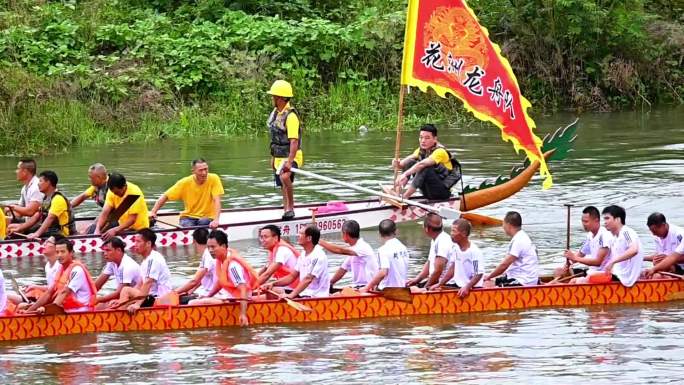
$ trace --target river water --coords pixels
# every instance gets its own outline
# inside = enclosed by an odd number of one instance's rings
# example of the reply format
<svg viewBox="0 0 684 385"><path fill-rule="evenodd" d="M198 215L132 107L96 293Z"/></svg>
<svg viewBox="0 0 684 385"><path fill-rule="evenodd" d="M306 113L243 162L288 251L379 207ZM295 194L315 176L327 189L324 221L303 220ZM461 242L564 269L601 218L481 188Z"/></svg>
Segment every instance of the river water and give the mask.
<svg viewBox="0 0 684 385"><path fill-rule="evenodd" d="M281 325L155 333L98 334L6 343L0 343L0 383L80 384L85 383L158 384L219 383L458 383L510 383L675 383L684 375L684 334L680 327L684 319L684 302L653 305L533 310L465 315L396 318L295 325ZM575 150L567 160L550 163L556 185L544 192L538 178L516 196L478 212L499 217L509 210L521 211L525 228L539 249L541 270L547 273L563 262L561 254L565 241L565 203L573 204L571 246L578 247L584 238L579 220L582 206L617 204L627 208L627 224L636 229L649 252L654 246L645 224L648 213L661 210L672 224L684 225L684 108L664 110L582 115ZM158 196L179 177L189 174L189 161L199 155L208 159L212 171L221 175L227 191L223 206L236 207L277 204L281 201L269 173L265 137L226 140L212 137L181 142L167 141L142 145L118 145L72 149L67 153L37 157L40 170L53 169L59 174L61 190L71 197L87 188L87 166L101 161L143 188L150 207ZM389 179L394 133L371 130L366 133L310 135L305 140L305 162L308 169L373 188ZM440 140L455 151L463 165L466 184L476 184L508 171L522 161L493 126L476 125L441 130ZM361 198L366 196L303 178L297 179L296 199L300 202ZM508 240L500 228L475 229L471 238L484 250L487 269L492 269L504 255ZM400 225L400 238L410 247L412 275L422 267L429 242L418 223ZM42 282L43 258L0 259L1 270L14 272L22 284ZM194 273L199 260L188 248L165 250L175 284L180 285ZM13 173L18 158L0 157L0 201L16 200L19 188ZM256 267L264 263L265 255L255 240L233 243ZM537 119L540 135L573 121L573 116L561 114ZM402 147L404 155L416 146L417 131L404 133ZM82 255L92 272L103 267L101 254ZM376 248L380 244L375 230L364 230L362 236ZM78 215L93 214L95 205L88 202L78 209ZM342 262L341 257L331 256L331 272Z"/></svg>

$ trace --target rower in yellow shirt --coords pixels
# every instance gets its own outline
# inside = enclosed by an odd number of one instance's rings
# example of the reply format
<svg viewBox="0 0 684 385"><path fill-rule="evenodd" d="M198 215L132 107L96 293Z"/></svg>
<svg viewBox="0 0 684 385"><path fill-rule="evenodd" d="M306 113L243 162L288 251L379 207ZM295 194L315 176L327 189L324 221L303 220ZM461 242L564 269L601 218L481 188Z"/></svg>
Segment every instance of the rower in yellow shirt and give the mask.
<svg viewBox="0 0 684 385"><path fill-rule="evenodd" d="M274 107L267 121L271 138L270 148L272 157L272 167L275 171L284 163L280 175L275 174L275 184L281 188L283 196L283 207L284 213L281 219L286 220L294 218L294 205L293 184L295 175L290 168L300 168L303 164L302 141L302 129L298 112L290 103L293 93L291 84L283 80L276 80L267 93L272 95Z"/></svg>
<svg viewBox="0 0 684 385"><path fill-rule="evenodd" d="M47 170L40 173L38 183L39 190L44 196L40 208L40 227L34 232L27 235L27 239L35 239L44 236L50 236L58 234L68 236L75 233L75 224L73 214L68 199L57 189L58 177L55 172Z"/></svg>
<svg viewBox="0 0 684 385"><path fill-rule="evenodd" d="M83 203L86 199L90 199L92 198L97 205L102 208L105 203L106 195L108 191L107 183L108 179L107 171L104 165L100 163L95 163L88 168L88 175L91 185L84 192L80 194L71 201L71 205L72 209ZM85 230L84 234L91 234L94 232L98 218L96 218L94 222Z"/></svg>
<svg viewBox="0 0 684 385"><path fill-rule="evenodd" d="M221 197L225 192L220 177L214 173L209 173L209 167L206 160L200 158L192 161L192 174L179 180L158 199L150 213L150 218L156 218L158 212L168 200L182 200L184 204L184 210L180 216L179 223L180 227L207 226L213 229L218 228L221 209Z"/></svg>
<svg viewBox="0 0 684 385"><path fill-rule="evenodd" d="M94 234L102 234L102 239L107 240L127 230L139 230L145 228L149 228L149 219L147 207L142 190L136 185L127 181L123 175L117 172L111 172L107 183L109 190L106 195L105 202L102 213L98 219ZM108 224L110 228L105 228L107 218L112 210L116 210L128 195L138 195L138 197L132 205L118 218L118 223Z"/></svg>

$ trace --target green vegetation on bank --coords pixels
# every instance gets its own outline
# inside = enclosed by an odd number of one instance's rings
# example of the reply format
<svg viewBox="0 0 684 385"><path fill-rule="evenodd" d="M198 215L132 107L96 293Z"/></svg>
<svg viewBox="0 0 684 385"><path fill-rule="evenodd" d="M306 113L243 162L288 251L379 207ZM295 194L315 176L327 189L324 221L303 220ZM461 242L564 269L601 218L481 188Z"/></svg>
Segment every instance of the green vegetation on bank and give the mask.
<svg viewBox="0 0 684 385"><path fill-rule="evenodd" d="M405 1L351 0L342 2L329 0L226 1L220 0L89 0L56 2L13 0L0 3L0 128L5 134L0 142L2 151L24 152L59 150L75 144L203 135L242 135L265 133L265 119L270 109L270 100L264 92L274 79L282 77L294 83L297 107L303 112L307 131L356 129L361 125L387 130L396 126L397 98L405 13ZM570 108L600 110L663 103L681 103L684 92L684 32L681 2L672 0L470 0L470 4L513 65L523 91L538 112L542 109ZM450 121L466 118L456 100L443 101L435 96L412 92L406 104L407 127L426 120Z"/></svg>

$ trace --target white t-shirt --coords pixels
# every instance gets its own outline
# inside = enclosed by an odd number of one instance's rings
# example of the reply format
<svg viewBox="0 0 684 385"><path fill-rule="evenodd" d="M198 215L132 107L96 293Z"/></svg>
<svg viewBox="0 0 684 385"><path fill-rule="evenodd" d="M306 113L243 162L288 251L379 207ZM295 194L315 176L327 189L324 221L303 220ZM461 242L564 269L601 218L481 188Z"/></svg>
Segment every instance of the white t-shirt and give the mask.
<svg viewBox="0 0 684 385"><path fill-rule="evenodd" d="M277 246L277 248L274 257L274 263L280 263L291 271L295 271L297 266L297 258L293 252L288 247L282 246Z"/></svg>
<svg viewBox="0 0 684 385"><path fill-rule="evenodd" d="M384 279L378 284L379 290L388 287L405 287L407 279L408 266L409 262L409 252L403 243L396 238L388 239L378 250L377 255L379 269L387 269L387 273Z"/></svg>
<svg viewBox="0 0 684 385"><path fill-rule="evenodd" d="M595 236L591 231L587 232L587 237L580 250L581 253L592 258L596 258L601 248L608 248L608 253L603 260L600 266L589 266L588 271L604 271L606 266L609 262L611 257L610 250L610 246L613 241L613 237L611 233L603 227L600 227Z"/></svg>
<svg viewBox="0 0 684 385"><path fill-rule="evenodd" d="M538 258L536 248L527 234L521 229L514 235L509 244L508 253L516 258L506 271L507 278L511 279L515 279L524 286L538 285Z"/></svg>
<svg viewBox="0 0 684 385"><path fill-rule="evenodd" d="M299 296L321 297L325 297L329 296L330 284L330 278L328 270L328 261L327 256L324 250L320 245L316 245L309 255L304 251L298 259L297 270L299 273L299 279L301 283L309 274L315 277L311 282L306 289L301 292Z"/></svg>
<svg viewBox="0 0 684 385"><path fill-rule="evenodd" d="M38 185L39 179L37 176L33 176L29 183L21 188L19 206L25 207L31 202L37 202L42 203L44 195L39 189Z"/></svg>
<svg viewBox="0 0 684 385"><path fill-rule="evenodd" d="M617 258L623 255L634 241L637 245L638 251L636 255L629 259L615 264L611 272L619 278L620 282L625 286L630 287L636 282L640 275L643 261L643 252L640 240L636 232L627 226L623 226L618 235L612 244L611 249L611 255L613 259Z"/></svg>
<svg viewBox="0 0 684 385"><path fill-rule="evenodd" d="M101 273L115 278L117 286L124 284L134 287L142 285L143 281L142 281L140 265L128 255L124 254L120 264L118 266L113 262L108 262Z"/></svg>
<svg viewBox="0 0 684 385"><path fill-rule="evenodd" d="M140 266L140 271L143 282L148 278L151 278L155 280L150 289L149 295L160 297L165 295L171 291L172 289L170 278L170 272L165 259L159 252L153 250L143 261Z"/></svg>
<svg viewBox="0 0 684 385"><path fill-rule="evenodd" d="M428 258L429 268L429 276L432 276L435 270L435 261L437 256L442 257L446 259L442 273L438 279L439 282L447 272L453 243L450 236L446 232L441 232L435 239L431 240Z"/></svg>
<svg viewBox="0 0 684 385"><path fill-rule="evenodd" d="M470 246L467 250L463 251L457 243L453 243L452 252L449 265L454 264L454 275L448 283L450 284L454 284L462 288L466 286L475 275L484 274L484 267L483 254L477 245L471 242ZM482 287L482 278L473 286L476 287Z"/></svg>
<svg viewBox="0 0 684 385"><path fill-rule="evenodd" d="M373 248L360 237L355 244L349 247L356 253L356 255L348 256L340 267L347 271L352 270L352 286L364 286L368 284L376 273L378 269L378 265Z"/></svg>
<svg viewBox="0 0 684 385"><path fill-rule="evenodd" d="M684 254L684 229L674 225L670 224L669 226L669 230L665 238L660 238L654 235L654 240L656 247L656 254L660 254L669 255L675 252L679 254ZM679 263L680 266L684 267L684 263Z"/></svg>
<svg viewBox="0 0 684 385"><path fill-rule="evenodd" d="M216 260L211 255L208 249L205 249L198 267L198 269L206 269L205 273L201 280L200 285L194 292L196 294L200 296L204 296L208 294L213 288L216 282L218 281L216 273Z"/></svg>
<svg viewBox="0 0 684 385"><path fill-rule="evenodd" d="M49 288L53 286L61 270L61 265L56 259L55 262L50 267L50 261L46 262L45 267L45 272L47 283L47 287Z"/></svg>
<svg viewBox="0 0 684 385"><path fill-rule="evenodd" d="M2 270L0 268L0 313L1 313L5 310L7 302L7 298L5 290L5 286L4 277Z"/></svg>
<svg viewBox="0 0 684 385"><path fill-rule="evenodd" d="M71 270L69 280L67 287L74 293L76 300L83 304L89 304L92 295L86 275L83 269L79 266L74 266ZM90 310L87 305L82 307L68 310L68 312L77 312L86 311Z"/></svg>

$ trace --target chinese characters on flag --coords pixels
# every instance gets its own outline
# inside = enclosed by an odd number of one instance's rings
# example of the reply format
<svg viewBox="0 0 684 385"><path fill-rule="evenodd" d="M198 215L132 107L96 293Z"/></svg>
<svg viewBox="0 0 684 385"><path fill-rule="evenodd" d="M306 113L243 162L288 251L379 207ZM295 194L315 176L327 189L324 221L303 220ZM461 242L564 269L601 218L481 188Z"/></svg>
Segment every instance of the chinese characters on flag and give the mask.
<svg viewBox="0 0 684 385"><path fill-rule="evenodd" d="M402 72L402 85L414 86L426 93L428 86L443 98L448 92L463 101L465 107L479 119L492 122L502 130L503 139L512 142L516 150L524 150L529 158L540 162L540 173L544 179L543 188L551 187L552 179L540 150L542 140L532 132L535 124L525 111L532 105L521 95L517 81L508 61L501 55L499 47L490 41L486 29L480 26L473 12L463 0L409 0Z"/></svg>

